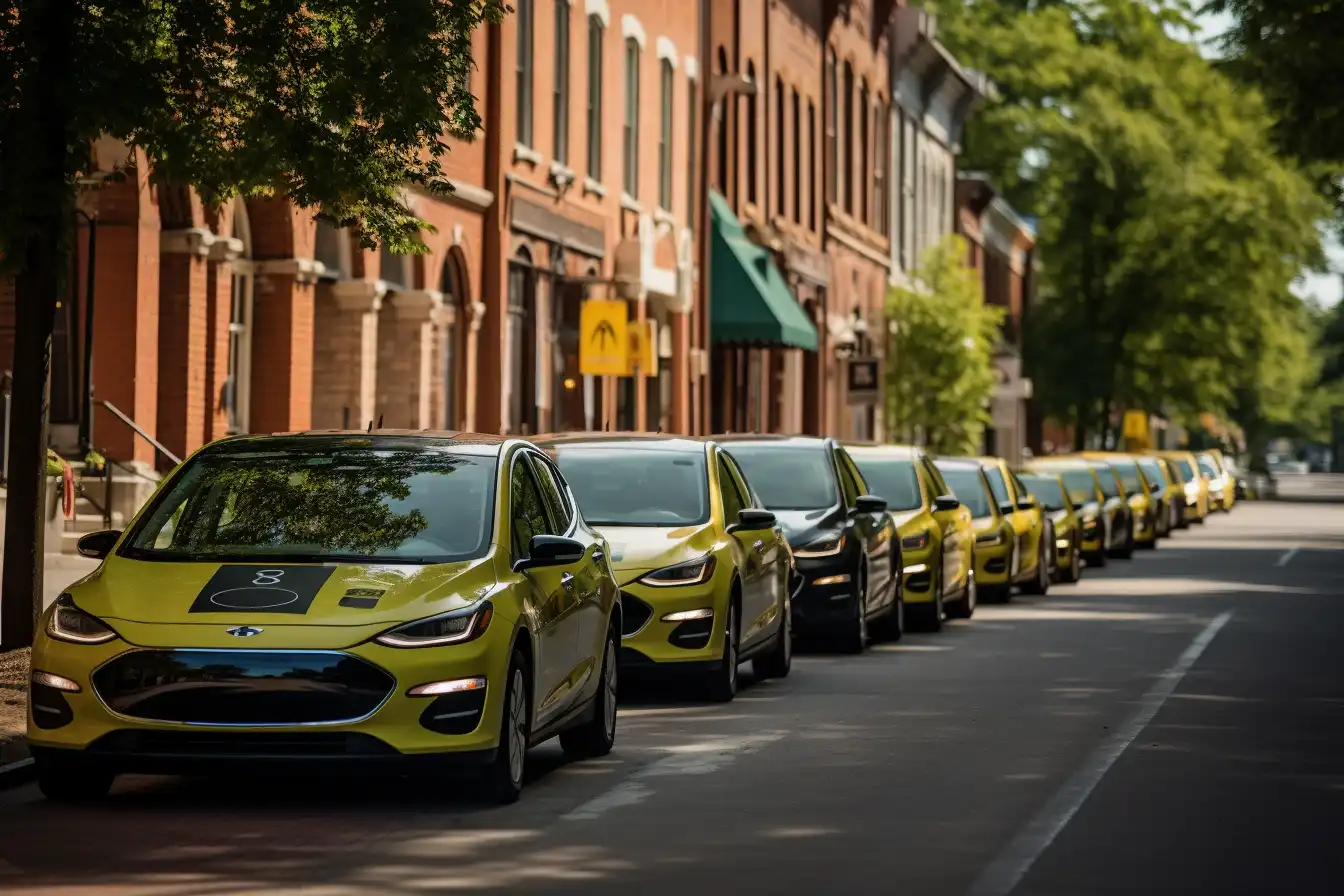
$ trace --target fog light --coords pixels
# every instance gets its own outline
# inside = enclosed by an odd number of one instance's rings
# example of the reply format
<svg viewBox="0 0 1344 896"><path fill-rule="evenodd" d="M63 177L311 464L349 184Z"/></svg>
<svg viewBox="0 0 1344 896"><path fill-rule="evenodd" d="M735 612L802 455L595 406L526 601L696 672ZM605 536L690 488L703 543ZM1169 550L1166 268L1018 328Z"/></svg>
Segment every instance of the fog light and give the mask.
<svg viewBox="0 0 1344 896"><path fill-rule="evenodd" d="M70 679L42 671L34 670L31 674L32 683L68 693L81 693L81 685Z"/></svg>
<svg viewBox="0 0 1344 896"><path fill-rule="evenodd" d="M712 618L714 612L712 608L700 608L691 610L675 612L666 614L661 617L662 621L667 622L681 622L699 619Z"/></svg>
<svg viewBox="0 0 1344 896"><path fill-rule="evenodd" d="M1066 549L1070 547L1070 541L1064 538L1060 538L1056 540L1056 545L1058 549Z"/></svg>
<svg viewBox="0 0 1344 896"><path fill-rule="evenodd" d="M815 586L824 586L829 585L842 584L850 582L851 578L849 574L827 576L815 579L812 583Z"/></svg>
<svg viewBox="0 0 1344 896"><path fill-rule="evenodd" d="M435 696L480 690L486 688L487 680L483 677L441 681L420 685L412 688L407 692L407 696Z"/></svg>
<svg viewBox="0 0 1344 896"><path fill-rule="evenodd" d="M916 564L904 567L903 574L907 576L914 575L925 572L928 570L927 564Z"/></svg>

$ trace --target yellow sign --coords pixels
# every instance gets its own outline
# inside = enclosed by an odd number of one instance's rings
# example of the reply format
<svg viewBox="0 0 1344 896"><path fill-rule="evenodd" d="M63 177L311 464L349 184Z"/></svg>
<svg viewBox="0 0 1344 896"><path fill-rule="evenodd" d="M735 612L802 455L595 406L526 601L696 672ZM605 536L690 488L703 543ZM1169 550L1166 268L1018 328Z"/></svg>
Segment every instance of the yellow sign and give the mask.
<svg viewBox="0 0 1344 896"><path fill-rule="evenodd" d="M629 357L630 339L628 329L628 303L623 300L587 299L581 306L579 359L580 373L584 375L603 376L607 375L620 376L629 375Z"/></svg>
<svg viewBox="0 0 1344 896"><path fill-rule="evenodd" d="M1149 418L1146 412L1130 410L1125 413L1123 424L1123 433L1126 438L1145 440L1149 438Z"/></svg>
<svg viewBox="0 0 1344 896"><path fill-rule="evenodd" d="M656 325L654 320L632 321L629 328L629 367L626 375L638 374L648 376L657 375L658 371Z"/></svg>

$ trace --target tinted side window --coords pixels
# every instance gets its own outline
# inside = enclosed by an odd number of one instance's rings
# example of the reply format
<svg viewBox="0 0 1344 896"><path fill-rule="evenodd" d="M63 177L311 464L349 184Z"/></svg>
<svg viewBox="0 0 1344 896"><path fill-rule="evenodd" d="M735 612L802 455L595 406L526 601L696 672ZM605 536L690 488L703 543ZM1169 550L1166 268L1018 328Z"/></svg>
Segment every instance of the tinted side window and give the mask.
<svg viewBox="0 0 1344 896"><path fill-rule="evenodd" d="M525 457L518 457L512 466L510 485L510 524L515 558L527 556L532 536L543 534L551 534L544 503L531 468Z"/></svg>
<svg viewBox="0 0 1344 896"><path fill-rule="evenodd" d="M719 489L722 501L724 520L725 525L731 525L737 522L741 511L747 504L746 499L741 491L728 467L728 459L721 454L717 463Z"/></svg>
<svg viewBox="0 0 1344 896"><path fill-rule="evenodd" d="M838 471L842 494L846 507L853 507L860 492L860 479L856 478L856 473L852 470L850 465L845 463L848 457L838 450L832 455Z"/></svg>
<svg viewBox="0 0 1344 896"><path fill-rule="evenodd" d="M928 477L930 483L933 489L933 493L931 497L938 497L952 493L950 488L944 479L941 473L928 457L924 456L921 460L921 465Z"/></svg>
<svg viewBox="0 0 1344 896"><path fill-rule="evenodd" d="M539 483L543 500L548 510L556 532L561 533L568 531L572 515L557 473L549 463L537 456L529 455Z"/></svg>
<svg viewBox="0 0 1344 896"><path fill-rule="evenodd" d="M760 502L751 488L739 466L731 456L726 454L720 454L721 460L727 467L738 490L743 500L743 506L755 508L760 506Z"/></svg>
<svg viewBox="0 0 1344 896"><path fill-rule="evenodd" d="M1017 498L1019 501L1025 498L1030 494L1030 490L1024 485L1015 473L1010 474Z"/></svg>

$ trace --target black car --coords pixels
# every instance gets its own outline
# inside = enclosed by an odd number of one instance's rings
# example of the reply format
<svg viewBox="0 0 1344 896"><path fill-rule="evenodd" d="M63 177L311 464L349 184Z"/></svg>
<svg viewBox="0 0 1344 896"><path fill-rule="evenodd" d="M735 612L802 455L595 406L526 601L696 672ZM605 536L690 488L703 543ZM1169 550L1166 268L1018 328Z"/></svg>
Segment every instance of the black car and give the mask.
<svg viewBox="0 0 1344 896"><path fill-rule="evenodd" d="M870 495L863 477L847 452L834 439L754 435L714 437L735 459L767 509L775 513L793 551L797 574L792 589L792 619L799 636L839 635L848 651L861 652L867 643L869 623L880 624L890 639L899 638L903 625L899 536L884 499Z"/></svg>

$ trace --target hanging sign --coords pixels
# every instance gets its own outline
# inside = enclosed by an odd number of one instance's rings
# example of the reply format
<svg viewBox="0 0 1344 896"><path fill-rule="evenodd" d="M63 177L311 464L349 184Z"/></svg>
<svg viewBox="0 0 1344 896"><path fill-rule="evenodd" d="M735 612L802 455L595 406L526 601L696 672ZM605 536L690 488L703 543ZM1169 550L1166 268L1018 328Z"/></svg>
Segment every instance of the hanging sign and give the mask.
<svg viewBox="0 0 1344 896"><path fill-rule="evenodd" d="M630 341L628 322L628 303L623 300L588 299L581 305L580 320L579 366L581 375L604 376L628 376L629 365Z"/></svg>

